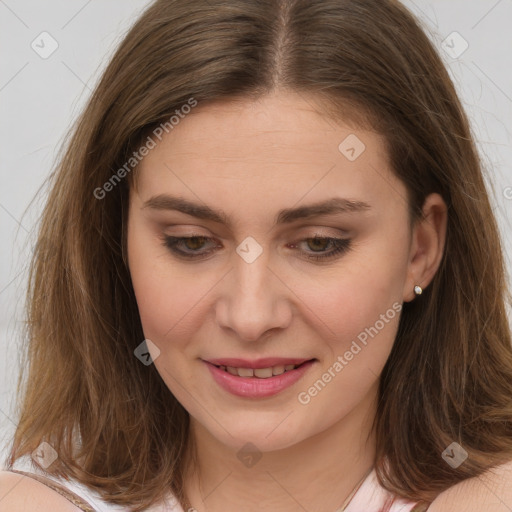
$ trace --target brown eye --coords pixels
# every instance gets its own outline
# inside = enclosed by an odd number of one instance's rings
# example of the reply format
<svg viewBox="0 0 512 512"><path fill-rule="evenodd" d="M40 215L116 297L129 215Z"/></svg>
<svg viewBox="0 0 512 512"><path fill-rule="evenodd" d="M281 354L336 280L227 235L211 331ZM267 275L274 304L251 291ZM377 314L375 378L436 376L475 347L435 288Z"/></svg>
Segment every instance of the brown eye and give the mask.
<svg viewBox="0 0 512 512"><path fill-rule="evenodd" d="M194 251L200 249L206 239L206 237L191 237L184 239L185 245L187 248Z"/></svg>
<svg viewBox="0 0 512 512"><path fill-rule="evenodd" d="M307 258L318 261L331 259L344 253L350 249L351 243L351 239L346 239L326 237L320 237L317 236L303 240L312 250L310 251L303 251L306 255ZM333 247L330 251L326 251L329 247Z"/></svg>
<svg viewBox="0 0 512 512"><path fill-rule="evenodd" d="M312 248L314 250L324 250L328 247L331 242L331 240L333 239L313 237L315 238L310 238L306 239L308 242L308 246ZM313 241L312 243L308 241Z"/></svg>
<svg viewBox="0 0 512 512"><path fill-rule="evenodd" d="M205 251L201 251L207 241L214 241L211 238L202 236L181 237L165 236L163 238L163 245L169 249L174 255L188 259L197 259L206 257L212 252L212 249ZM213 247L218 247L218 244L213 243Z"/></svg>

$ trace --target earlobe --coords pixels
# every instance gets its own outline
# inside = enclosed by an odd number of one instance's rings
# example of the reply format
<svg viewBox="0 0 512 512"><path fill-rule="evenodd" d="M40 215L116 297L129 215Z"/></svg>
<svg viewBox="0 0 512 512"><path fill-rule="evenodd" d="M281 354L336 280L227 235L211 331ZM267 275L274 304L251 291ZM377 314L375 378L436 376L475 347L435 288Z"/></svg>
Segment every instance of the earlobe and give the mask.
<svg viewBox="0 0 512 512"><path fill-rule="evenodd" d="M403 292L404 301L409 302L422 293L432 280L440 265L444 252L446 237L448 209L444 200L439 194L433 193L426 197L422 210L423 216L414 225L412 236L411 250L407 273L407 277Z"/></svg>

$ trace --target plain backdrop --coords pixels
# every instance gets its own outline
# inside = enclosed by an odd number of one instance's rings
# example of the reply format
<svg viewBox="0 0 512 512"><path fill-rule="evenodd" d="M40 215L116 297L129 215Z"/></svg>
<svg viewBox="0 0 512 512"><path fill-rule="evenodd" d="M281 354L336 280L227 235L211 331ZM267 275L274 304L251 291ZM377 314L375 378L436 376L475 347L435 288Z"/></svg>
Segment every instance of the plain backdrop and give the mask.
<svg viewBox="0 0 512 512"><path fill-rule="evenodd" d="M23 319L28 260L32 251L37 220L45 199L45 191L33 199L53 168L60 145L90 94L110 56L138 15L150 2L141 0L0 0L0 239L0 387L0 460L2 465L15 424L16 413L14 399L19 367L19 328ZM470 119L487 172L493 202L505 244L509 273L511 268L512 160L511 128L512 122L512 0L406 0L405 4L422 19L427 32L441 52L454 80Z"/></svg>

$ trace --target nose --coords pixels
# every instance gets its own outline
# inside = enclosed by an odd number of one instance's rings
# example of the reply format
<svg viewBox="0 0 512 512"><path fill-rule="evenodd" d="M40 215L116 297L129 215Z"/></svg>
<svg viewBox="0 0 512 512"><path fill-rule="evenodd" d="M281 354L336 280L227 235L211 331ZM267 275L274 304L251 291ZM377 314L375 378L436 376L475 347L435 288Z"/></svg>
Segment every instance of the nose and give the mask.
<svg viewBox="0 0 512 512"><path fill-rule="evenodd" d="M221 295L218 299L216 310L217 321L222 328L232 330L239 340L250 342L259 340L269 331L287 328L292 318L292 307L287 294L291 293L280 277L268 265L268 260L265 250L255 261L249 263L235 253L233 260L235 265L224 281L224 288Z"/></svg>

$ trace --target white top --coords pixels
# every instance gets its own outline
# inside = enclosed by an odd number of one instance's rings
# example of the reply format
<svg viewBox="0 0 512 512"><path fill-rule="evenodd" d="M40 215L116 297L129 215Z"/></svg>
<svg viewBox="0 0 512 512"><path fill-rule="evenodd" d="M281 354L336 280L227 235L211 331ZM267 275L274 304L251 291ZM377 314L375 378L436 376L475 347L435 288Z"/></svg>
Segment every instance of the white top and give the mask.
<svg viewBox="0 0 512 512"><path fill-rule="evenodd" d="M380 485L374 469L360 485L344 510L344 512L413 512L427 510L419 506L415 509L418 503L396 497ZM32 460L28 455L14 462L13 469L37 474L53 480L76 494L87 502L98 512L131 512L129 508L117 505L110 504L104 501L99 493L74 480L69 481L46 474ZM147 509L148 512L185 512L171 492L164 503Z"/></svg>
<svg viewBox="0 0 512 512"><path fill-rule="evenodd" d="M54 481L73 492L90 504L97 512L131 512L131 510L125 506L115 505L104 501L99 493L72 479L68 481L43 472L39 466L33 462L32 458L27 455L17 460L13 465L12 469L32 473L43 476ZM148 512L185 512L173 495L170 493L168 498L164 504L157 505L147 509Z"/></svg>
<svg viewBox="0 0 512 512"><path fill-rule="evenodd" d="M372 470L371 472L361 485L348 505L344 512L413 512L414 508L418 506L417 510L427 510L421 507L415 502L397 497L382 487L378 481L375 470Z"/></svg>

